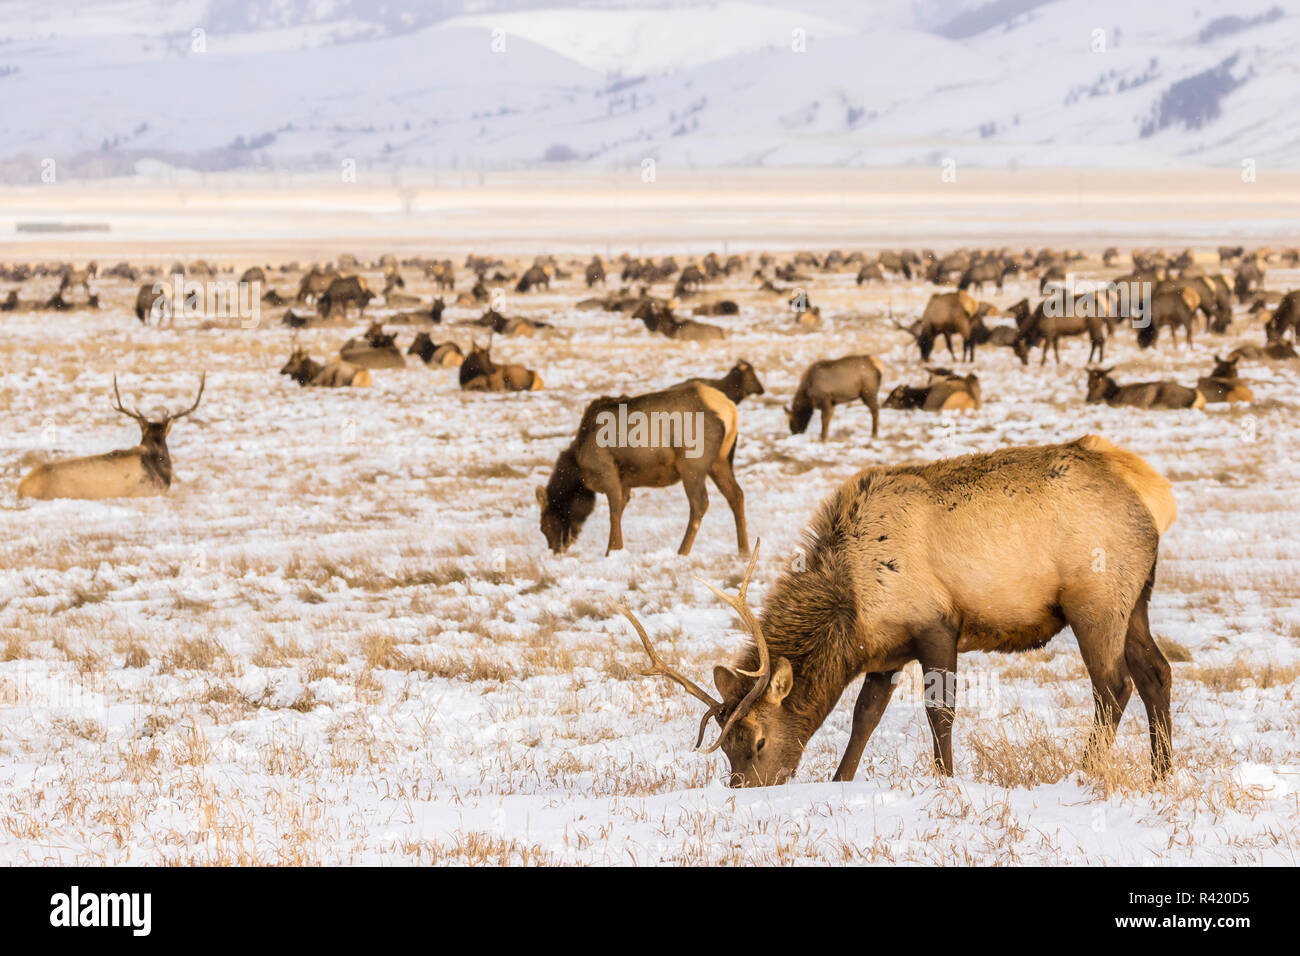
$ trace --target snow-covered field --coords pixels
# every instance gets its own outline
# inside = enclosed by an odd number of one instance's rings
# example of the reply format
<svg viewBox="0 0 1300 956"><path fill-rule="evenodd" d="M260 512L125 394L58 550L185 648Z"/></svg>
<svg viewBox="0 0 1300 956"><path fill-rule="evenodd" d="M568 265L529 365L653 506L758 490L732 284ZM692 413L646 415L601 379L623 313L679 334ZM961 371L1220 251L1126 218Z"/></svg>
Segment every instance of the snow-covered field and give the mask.
<svg viewBox="0 0 1300 956"><path fill-rule="evenodd" d="M982 411L948 417L885 410L876 442L864 407L841 408L828 443L789 434L782 408L811 360L866 350L886 362L884 391L925 378L910 340L887 321L917 315L932 288L912 282L859 290L850 273L816 274L808 289L826 319L820 330L797 331L779 299L755 292L746 272L708 291L742 303L721 346L671 343L619 314L573 310L581 282L557 282L550 293L507 297L506 310L555 323L534 339L496 339L493 356L539 369L546 391L511 395L462 394L451 370L377 371L372 389L303 390L278 374L292 337L268 311L260 328L143 329L129 313L134 287L103 280L101 312L4 314L0 496L8 534L0 572L0 863L790 863L1295 864L1300 833L1300 462L1296 364L1246 364L1254 407L1147 413L1084 405L1084 346L1070 340L1062 367L1022 367L1008 350L981 349ZM801 530L821 497L859 468L1101 434L1140 453L1173 481L1181 515L1165 538L1150 620L1173 662L1176 771L1166 784L1149 785L1145 714L1133 696L1109 771L1089 777L1078 766L1092 711L1090 686L1069 632L1036 653L963 656L953 779L935 777L915 678L888 709L853 784L828 783L846 741L854 687L815 737L793 784L740 792L722 786L725 758L691 753L699 709L677 689L641 675L642 650L608 599L628 601L675 662L701 680L742 643L736 621L693 576L735 587L742 571L726 506L715 492L692 556L675 555L687 511L682 489L637 490L623 520L627 550L604 558L605 500L570 553L553 557L540 534L534 494L593 396L649 390L697 374L720 375L742 356L755 365L768 393L742 403L737 473L763 554L751 592L756 599L795 556ZM112 374L145 407L189 401L201 370L209 372L203 404L169 438L178 479L164 498L102 502L19 502L16 482L37 461L133 445L137 429L110 408ZM1121 381L1169 376L1192 385L1231 344L1264 338L1241 308L1232 334L1140 356L1128 332L1111 349ZM360 328L353 324L299 336L319 359ZM468 343L476 310L462 308L436 336ZM1037 288L1015 282L992 300L1006 306ZM1269 288L1300 286L1300 273L1270 270ZM408 292L431 293L410 269Z"/></svg>

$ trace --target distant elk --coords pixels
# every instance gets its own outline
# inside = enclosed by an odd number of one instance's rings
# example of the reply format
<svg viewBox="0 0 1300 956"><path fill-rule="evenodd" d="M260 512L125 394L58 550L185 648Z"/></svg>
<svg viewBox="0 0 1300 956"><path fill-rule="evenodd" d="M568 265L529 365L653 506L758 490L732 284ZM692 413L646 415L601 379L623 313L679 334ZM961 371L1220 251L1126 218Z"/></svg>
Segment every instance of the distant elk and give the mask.
<svg viewBox="0 0 1300 956"><path fill-rule="evenodd" d="M459 367L459 383L462 390L473 391L530 391L541 390L545 387L541 376L536 372L518 364L498 364L491 359L490 352L491 345L490 340L486 347L481 348L472 342L470 351L464 358Z"/></svg>
<svg viewBox="0 0 1300 956"><path fill-rule="evenodd" d="M516 293L526 293L538 288L544 288L549 291L551 278L550 274L541 265L534 265L524 272L515 287Z"/></svg>
<svg viewBox="0 0 1300 956"><path fill-rule="evenodd" d="M1094 690L1094 726L1085 751L1085 767L1101 770L1134 684L1147 711L1153 776L1162 779L1172 766L1171 671L1150 630L1148 612L1161 536L1176 518L1170 483L1138 456L1092 434L1067 444L1022 447L917 465L882 466L857 473L824 501L806 534L798 569L786 570L770 588L757 618L746 601L758 547L735 597L710 588L732 607L751 640L729 666L714 667L715 697L663 661L636 616L621 606L652 660L650 672L674 681L706 705L699 741L711 717L722 731L704 753L722 749L730 763L730 786L780 785L793 775L810 740L856 677L865 676L853 713L850 739L833 779L850 781L908 662L919 661L936 768L942 775L954 774L952 729L956 713L958 652L1016 652L1040 648L1068 625L1076 639Z"/></svg>
<svg viewBox="0 0 1300 956"><path fill-rule="evenodd" d="M872 438L878 435L879 413L878 394L884 371L882 362L874 356L865 354L818 361L809 366L803 375L792 402L785 409L792 434L802 434L807 428L814 410L820 412L821 440L827 441L834 405L860 400L870 409L872 420Z"/></svg>
<svg viewBox="0 0 1300 956"><path fill-rule="evenodd" d="M633 313L632 318L641 320L648 330L654 333L661 334L668 338L683 341L717 341L725 338L725 331L717 326L692 320L677 320L668 304L645 299Z"/></svg>
<svg viewBox="0 0 1300 956"><path fill-rule="evenodd" d="M606 273L604 265L598 256L593 256L593 260L585 267L585 281L588 288L592 287L596 284L606 285Z"/></svg>
<svg viewBox="0 0 1300 956"><path fill-rule="evenodd" d="M327 319L337 312L345 317L349 306L355 306L360 316L364 317L365 307L376 295L370 290L364 277L354 275L334 278L317 300L318 313Z"/></svg>
<svg viewBox="0 0 1300 956"><path fill-rule="evenodd" d="M439 291L449 291L454 290L455 284L454 268L450 260L445 260L430 264L425 267L425 277L434 282Z"/></svg>
<svg viewBox="0 0 1300 956"><path fill-rule="evenodd" d="M883 407L898 410L918 409L931 412L959 410L977 410L982 406L980 384L976 375L957 376L947 369L931 369L928 384L920 387L901 385L896 387L885 400Z"/></svg>
<svg viewBox="0 0 1300 956"><path fill-rule="evenodd" d="M963 342L963 358L974 360L976 341L975 330L982 325L984 317L996 311L994 307L986 303L981 303L963 291L949 293L939 293L932 295L915 330L902 328L915 338L923 361L929 361L937 337L942 336L951 357L956 358L952 340L953 335L960 335Z"/></svg>
<svg viewBox="0 0 1300 956"><path fill-rule="evenodd" d="M173 479L173 467L166 440L174 422L192 413L198 407L207 381L204 373L194 403L186 409L155 420L123 405L114 375L114 410L133 419L140 426L141 442L132 448L92 456L46 463L36 467L24 477L18 488L18 496L40 499L70 498L81 499L103 499L160 495L167 491Z"/></svg>
<svg viewBox="0 0 1300 956"><path fill-rule="evenodd" d="M738 361L726 375L716 379L694 378L680 384L686 386L697 383L712 387L723 393L729 400L738 405L748 396L765 394L765 390L752 365L743 359Z"/></svg>
<svg viewBox="0 0 1300 956"><path fill-rule="evenodd" d="M1225 360L1216 354L1214 358L1216 364L1209 376L1198 378L1197 391L1204 396L1206 403L1250 403L1254 401L1254 395L1250 388L1239 379L1237 365L1241 356L1231 356Z"/></svg>
<svg viewBox="0 0 1300 956"><path fill-rule="evenodd" d="M173 314L172 302L166 292L167 286L159 283L146 283L139 287L135 307L135 314L140 323L159 325L171 319Z"/></svg>
<svg viewBox="0 0 1300 956"><path fill-rule="evenodd" d="M552 552L561 553L571 545L594 508L596 493L607 496L611 521L606 553L623 548L621 518L633 487L666 487L682 482L691 512L678 554L689 554L709 503L705 480L710 478L733 510L739 554L749 554L743 494L733 472L739 417L735 405L716 389L696 383L639 396L602 397L588 404L573 442L560 454L547 485L537 487L536 494L541 513L541 529Z"/></svg>
<svg viewBox="0 0 1300 956"><path fill-rule="evenodd" d="M97 262L91 261L85 269L76 269L69 264L62 270L59 288L60 293L67 291L79 285L88 296L91 292L90 280L96 278L98 271Z"/></svg>
<svg viewBox="0 0 1300 956"><path fill-rule="evenodd" d="M464 353L454 341L439 344L433 342L428 332L420 332L415 335L413 342L407 350L407 355L416 355L427 365L434 365L442 367L453 367L461 365L464 360Z"/></svg>
<svg viewBox="0 0 1300 956"><path fill-rule="evenodd" d="M371 323L363 334L362 339L350 338L340 349L340 357L342 361L356 367L370 370L400 368L405 367L405 360L395 342L396 335L384 332L382 324L376 321Z"/></svg>
<svg viewBox="0 0 1300 956"><path fill-rule="evenodd" d="M1192 345L1193 329L1195 322L1195 315L1201 304L1200 294L1189 286L1161 290L1152 296L1150 316L1144 315L1145 323L1137 332L1137 342L1141 348L1148 348L1156 344L1160 329L1164 327L1170 327L1172 340L1177 347L1177 332L1180 327L1184 330L1188 347Z"/></svg>
<svg viewBox="0 0 1300 956"><path fill-rule="evenodd" d="M1183 386L1171 381L1163 381L1118 385L1110 375L1114 367L1106 369L1088 369L1087 403L1105 403L1114 407L1125 406L1148 409L1165 409L1204 408L1207 399L1199 390Z"/></svg>
<svg viewBox="0 0 1300 956"><path fill-rule="evenodd" d="M280 369L280 373L293 379L299 386L326 387L368 387L373 383L370 371L338 359L325 364L315 361L303 348L295 348L286 364Z"/></svg>
<svg viewBox="0 0 1300 956"><path fill-rule="evenodd" d="M1030 350L1041 343L1042 349L1040 365L1045 364L1049 348L1053 353L1056 364L1060 364L1059 344L1061 339L1088 334L1090 347L1087 361L1091 362L1095 353L1099 361L1104 360L1104 351L1111 320L1111 305L1109 296L1101 292L1079 294L1072 299L1068 309L1062 300L1049 298L1042 301L1031 311L1026 300L1021 300L1007 311L1016 318L1018 333L1012 347L1023 364L1028 366ZM1048 304L1055 304L1052 314L1048 314Z"/></svg>
<svg viewBox="0 0 1300 956"><path fill-rule="evenodd" d="M308 304L316 302L327 291L334 280L340 277L338 273L332 270L324 270L317 266L313 266L301 279L296 299L299 304Z"/></svg>

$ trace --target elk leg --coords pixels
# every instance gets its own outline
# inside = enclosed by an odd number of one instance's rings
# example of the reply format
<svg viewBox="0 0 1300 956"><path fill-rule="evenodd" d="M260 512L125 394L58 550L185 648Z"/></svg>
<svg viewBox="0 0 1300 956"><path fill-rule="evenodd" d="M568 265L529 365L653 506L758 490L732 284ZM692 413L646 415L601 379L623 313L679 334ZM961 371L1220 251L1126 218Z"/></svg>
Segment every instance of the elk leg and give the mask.
<svg viewBox="0 0 1300 956"><path fill-rule="evenodd" d="M956 696L957 636L954 629L936 628L920 634L916 639L917 655L923 674L924 707L932 732L935 764L941 775L952 776L954 769L951 733L955 716Z"/></svg>
<svg viewBox="0 0 1300 956"><path fill-rule="evenodd" d="M843 757L833 777L833 781L852 781L868 739L876 727L895 689L898 671L867 674L854 708L850 738Z"/></svg>
<svg viewBox="0 0 1300 956"><path fill-rule="evenodd" d="M870 410L872 418L872 438L876 438L878 434L879 406L877 395L873 392L869 391L865 391L861 394L861 398Z"/></svg>
<svg viewBox="0 0 1300 956"><path fill-rule="evenodd" d="M1052 339L1049 337L1044 338L1040 363L1040 366L1045 365L1046 358Z"/></svg>
<svg viewBox="0 0 1300 956"><path fill-rule="evenodd" d="M710 472L712 480L731 508L735 522L739 555L746 557L750 554L747 541L747 529L744 508L744 494L734 476L731 461L723 459L714 465Z"/></svg>
<svg viewBox="0 0 1300 956"><path fill-rule="evenodd" d="M1059 338L1053 339L1053 351L1055 359L1055 363L1058 368L1060 364L1059 343Z"/></svg>
<svg viewBox="0 0 1300 956"><path fill-rule="evenodd" d="M946 345L950 353L950 356L955 362L956 356L953 346L952 336L950 332L945 332L943 333Z"/></svg>
<svg viewBox="0 0 1300 956"><path fill-rule="evenodd" d="M703 518L708 508L708 497L703 474L690 473L682 476L683 484L688 498L690 510L687 528L678 552L681 556L689 555Z"/></svg>
<svg viewBox="0 0 1300 956"><path fill-rule="evenodd" d="M1151 586L1149 581L1130 615L1125 646L1125 660L1148 716L1153 778L1158 781L1167 775L1171 769L1172 733L1170 692L1171 674L1169 663L1151 636L1148 617L1148 605Z"/></svg>
<svg viewBox="0 0 1300 956"><path fill-rule="evenodd" d="M827 403L820 406L821 432L821 441L825 442L828 438L831 418L833 414L834 403Z"/></svg>
<svg viewBox="0 0 1300 956"><path fill-rule="evenodd" d="M593 477L591 489L598 494L604 494L608 499L610 527L606 554L624 548L621 530L621 519L628 496L623 489L621 480L616 472L612 474L602 473Z"/></svg>
<svg viewBox="0 0 1300 956"><path fill-rule="evenodd" d="M1088 595L1073 608L1064 608L1066 620L1075 634L1081 655L1092 682L1094 695L1094 725L1085 750L1085 769L1094 772L1100 769L1101 760L1111 749L1119 723L1133 688L1124 659L1124 635L1116 632L1114 617L1105 610L1104 602L1093 595ZM1103 609L1089 613L1089 607Z"/></svg>

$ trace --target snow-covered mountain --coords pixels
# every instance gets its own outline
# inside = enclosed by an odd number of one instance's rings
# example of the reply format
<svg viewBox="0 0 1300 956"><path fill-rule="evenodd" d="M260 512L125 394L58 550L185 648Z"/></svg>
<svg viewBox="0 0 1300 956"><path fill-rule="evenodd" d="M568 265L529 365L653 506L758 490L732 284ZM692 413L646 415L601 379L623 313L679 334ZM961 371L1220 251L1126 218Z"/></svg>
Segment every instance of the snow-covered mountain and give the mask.
<svg viewBox="0 0 1300 956"><path fill-rule="evenodd" d="M1130 0L922 0L912 3L877 0L724 0L714 3L588 3L568 8L477 0L407 3L370 0L117 0L9 0L0 4L0 176L8 182L36 180L46 157L56 159L65 175L129 175L144 161L202 169L336 167L350 159L360 168L414 167L505 168L552 163L635 167L645 161L702 166L940 164L1156 167L1202 165L1294 168L1300 161L1300 109L1294 107L1300 58L1300 11L1267 0L1134 3Z"/></svg>

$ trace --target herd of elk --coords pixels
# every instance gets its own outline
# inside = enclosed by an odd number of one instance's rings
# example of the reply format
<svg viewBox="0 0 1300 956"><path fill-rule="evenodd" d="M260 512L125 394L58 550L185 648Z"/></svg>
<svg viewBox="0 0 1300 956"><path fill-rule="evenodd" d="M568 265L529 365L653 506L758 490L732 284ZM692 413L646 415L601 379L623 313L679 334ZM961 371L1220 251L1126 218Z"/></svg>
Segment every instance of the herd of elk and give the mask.
<svg viewBox="0 0 1300 956"><path fill-rule="evenodd" d="M41 499L71 498L95 500L160 495L169 489L173 479L173 467L166 440L173 423L197 410L206 382L206 374L201 376L197 397L188 408L154 420L123 404L114 375L114 410L134 420L140 428L140 443L131 448L86 457L50 462L37 466L23 478L18 487L18 497Z"/></svg>
<svg viewBox="0 0 1300 956"><path fill-rule="evenodd" d="M1138 456L1090 434L1067 444L1019 447L920 465L882 466L857 473L823 502L809 530L800 568L785 571L769 589L760 616L748 607L747 590L757 562L757 546L736 596L711 589L732 607L751 641L728 666L714 667L717 698L665 663L632 611L618 607L636 630L652 662L651 672L673 680L706 705L697 747L711 717L721 730L706 752L722 749L730 764L728 784L747 787L780 784L793 775L813 735L855 678L864 678L853 712L850 738L833 780L850 781L907 663L918 661L925 679L924 708L932 733L935 766L941 774L953 774L952 730L956 709L958 655L974 651L1018 652L1041 647L1067 626L1073 631L1094 690L1095 720L1084 758L1093 765L1110 749L1134 684L1147 711L1153 776L1160 779L1172 769L1171 668L1151 633L1148 612L1161 536L1177 516L1170 483ZM1098 552L1106 556L1106 574L1096 573Z"/></svg>

